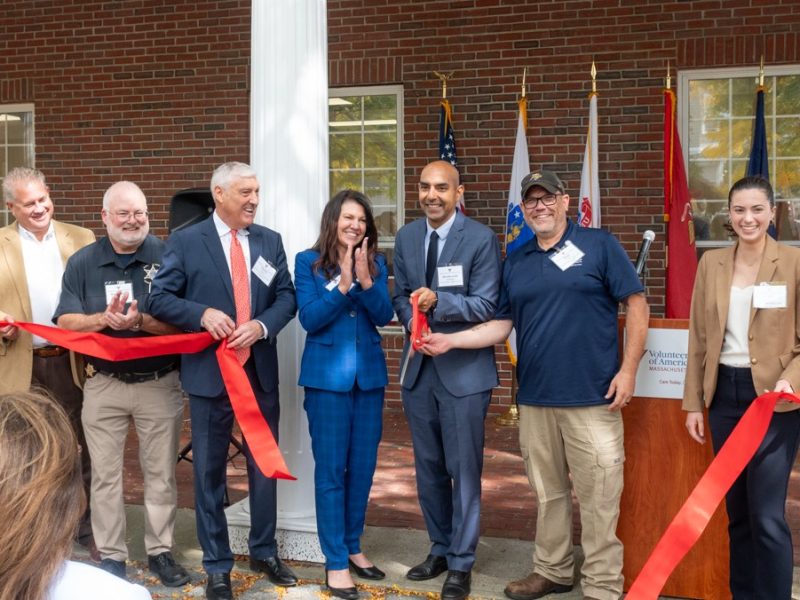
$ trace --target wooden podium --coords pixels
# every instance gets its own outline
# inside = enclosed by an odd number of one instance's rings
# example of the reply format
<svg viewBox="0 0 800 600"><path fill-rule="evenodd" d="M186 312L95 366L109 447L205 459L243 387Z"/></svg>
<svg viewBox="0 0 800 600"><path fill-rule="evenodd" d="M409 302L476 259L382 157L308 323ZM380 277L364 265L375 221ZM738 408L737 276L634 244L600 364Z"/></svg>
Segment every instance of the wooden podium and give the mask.
<svg viewBox="0 0 800 600"><path fill-rule="evenodd" d="M703 446L690 439L685 427L685 414L681 409L681 401L676 399L643 397L636 396L623 411L626 461L618 534L624 545L624 561L625 591L629 589L664 532L712 460L713 454L709 436ZM717 510L700 539L675 570L662 591L665 596L714 600L727 600L731 598L728 586L729 558L726 515L723 502ZM688 320L650 319L650 329L688 329Z"/></svg>

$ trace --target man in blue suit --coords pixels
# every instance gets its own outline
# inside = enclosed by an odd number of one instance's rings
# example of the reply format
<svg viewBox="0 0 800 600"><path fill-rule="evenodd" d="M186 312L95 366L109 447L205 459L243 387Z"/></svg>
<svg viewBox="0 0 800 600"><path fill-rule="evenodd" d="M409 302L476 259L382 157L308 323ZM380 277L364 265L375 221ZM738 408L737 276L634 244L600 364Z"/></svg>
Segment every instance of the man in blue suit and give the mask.
<svg viewBox="0 0 800 600"><path fill-rule="evenodd" d="M484 422L492 390L498 383L493 348L458 351L435 357L418 354L409 357L410 341L407 337L401 376L402 399L412 436L419 500L432 545L426 560L409 570L407 577L413 580L431 579L448 570L441 595L444 600L461 600L469 595L471 576L479 534L481 475L483 463ZM410 329L412 312L410 297L417 296L420 310L426 311L431 330L449 333L464 330L493 317L498 303L501 270L500 251L496 236L489 228L466 217L455 209L464 190L455 167L444 161L434 161L422 170L419 185L419 203L426 216L401 228L396 237L394 264L395 283L393 304L400 321Z"/></svg>
<svg viewBox="0 0 800 600"><path fill-rule="evenodd" d="M203 222L172 234L167 242L162 266L153 282L149 311L154 317L188 331L207 330L215 340L227 339L228 345L236 351L251 384L259 407L277 441L279 410L276 335L296 314L295 297L280 234L253 223L259 199L259 186L255 171L245 163L229 162L215 169L210 185L215 201L215 213ZM202 352L182 356L181 383L190 400L197 530L208 580L206 594L209 599L232 599L230 574L233 564L223 507L227 453L234 416L215 355L216 344ZM292 571L278 559L275 538L276 508L276 481L265 477L254 462L245 441L251 510L251 527L249 543L251 569L266 573L274 585L293 586L298 581Z"/></svg>

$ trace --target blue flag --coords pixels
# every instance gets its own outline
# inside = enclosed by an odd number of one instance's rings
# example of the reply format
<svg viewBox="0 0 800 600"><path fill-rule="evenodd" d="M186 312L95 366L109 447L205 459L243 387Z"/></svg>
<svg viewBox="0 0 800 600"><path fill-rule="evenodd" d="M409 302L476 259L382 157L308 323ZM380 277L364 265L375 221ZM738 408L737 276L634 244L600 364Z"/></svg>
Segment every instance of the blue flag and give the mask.
<svg viewBox="0 0 800 600"><path fill-rule="evenodd" d="M747 167L747 176L755 176L760 175L769 181L769 170L766 134L764 96L764 88L759 86L756 97L756 107L754 128L750 155Z"/></svg>
<svg viewBox="0 0 800 600"><path fill-rule="evenodd" d="M746 176L761 176L769 181L769 168L766 136L764 87L760 85L757 89L756 100L756 108L750 156L748 162ZM770 223L768 230L769 235L774 239L777 239L778 235L776 227L774 223Z"/></svg>

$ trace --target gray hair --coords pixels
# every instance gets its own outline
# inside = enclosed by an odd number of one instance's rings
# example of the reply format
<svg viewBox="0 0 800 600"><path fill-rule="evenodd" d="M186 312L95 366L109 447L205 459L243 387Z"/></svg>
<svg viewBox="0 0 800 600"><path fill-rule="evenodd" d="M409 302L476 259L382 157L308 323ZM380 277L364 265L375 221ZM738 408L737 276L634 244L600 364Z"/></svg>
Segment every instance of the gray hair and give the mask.
<svg viewBox="0 0 800 600"><path fill-rule="evenodd" d="M120 181L111 185L104 194L102 203L102 207L104 210L108 210L111 199L118 193L126 191L137 193L146 201L145 195L138 185L129 181Z"/></svg>
<svg viewBox="0 0 800 600"><path fill-rule="evenodd" d="M15 201L15 190L18 185L32 181L36 181L46 187L45 178L44 174L37 169L26 167L15 167L6 174L2 184L4 201L10 203Z"/></svg>
<svg viewBox="0 0 800 600"><path fill-rule="evenodd" d="M210 190L213 194L216 187L220 187L225 191L234 179L249 178L258 178L255 170L249 165L241 162L231 161L222 164L216 168L212 175L210 185Z"/></svg>

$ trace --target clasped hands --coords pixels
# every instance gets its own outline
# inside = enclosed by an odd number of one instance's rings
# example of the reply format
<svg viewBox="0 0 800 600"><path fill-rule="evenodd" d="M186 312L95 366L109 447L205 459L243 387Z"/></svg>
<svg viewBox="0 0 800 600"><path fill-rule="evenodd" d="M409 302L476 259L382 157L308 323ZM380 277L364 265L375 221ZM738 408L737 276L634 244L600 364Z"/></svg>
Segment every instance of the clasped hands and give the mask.
<svg viewBox="0 0 800 600"><path fill-rule="evenodd" d="M354 249L354 245L348 244L347 248L339 263L340 271L340 280L338 286L340 292L344 295L346 295L353 283L353 271L363 291L372 287L373 283L372 277L369 269L368 252L368 238L364 237L360 246Z"/></svg>
<svg viewBox="0 0 800 600"><path fill-rule="evenodd" d="M132 300L126 312L125 309L128 297L128 292L117 291L114 295L103 313L101 313L101 323L104 327L108 327L116 331L136 329L141 326L143 319L143 314L138 311L138 302L136 299Z"/></svg>
<svg viewBox="0 0 800 600"><path fill-rule="evenodd" d="M200 323L203 328L210 333L213 339L219 341L226 338L230 349L248 348L263 337L264 331L260 322L256 320L250 320L237 327L233 319L221 310L209 307L203 313Z"/></svg>

